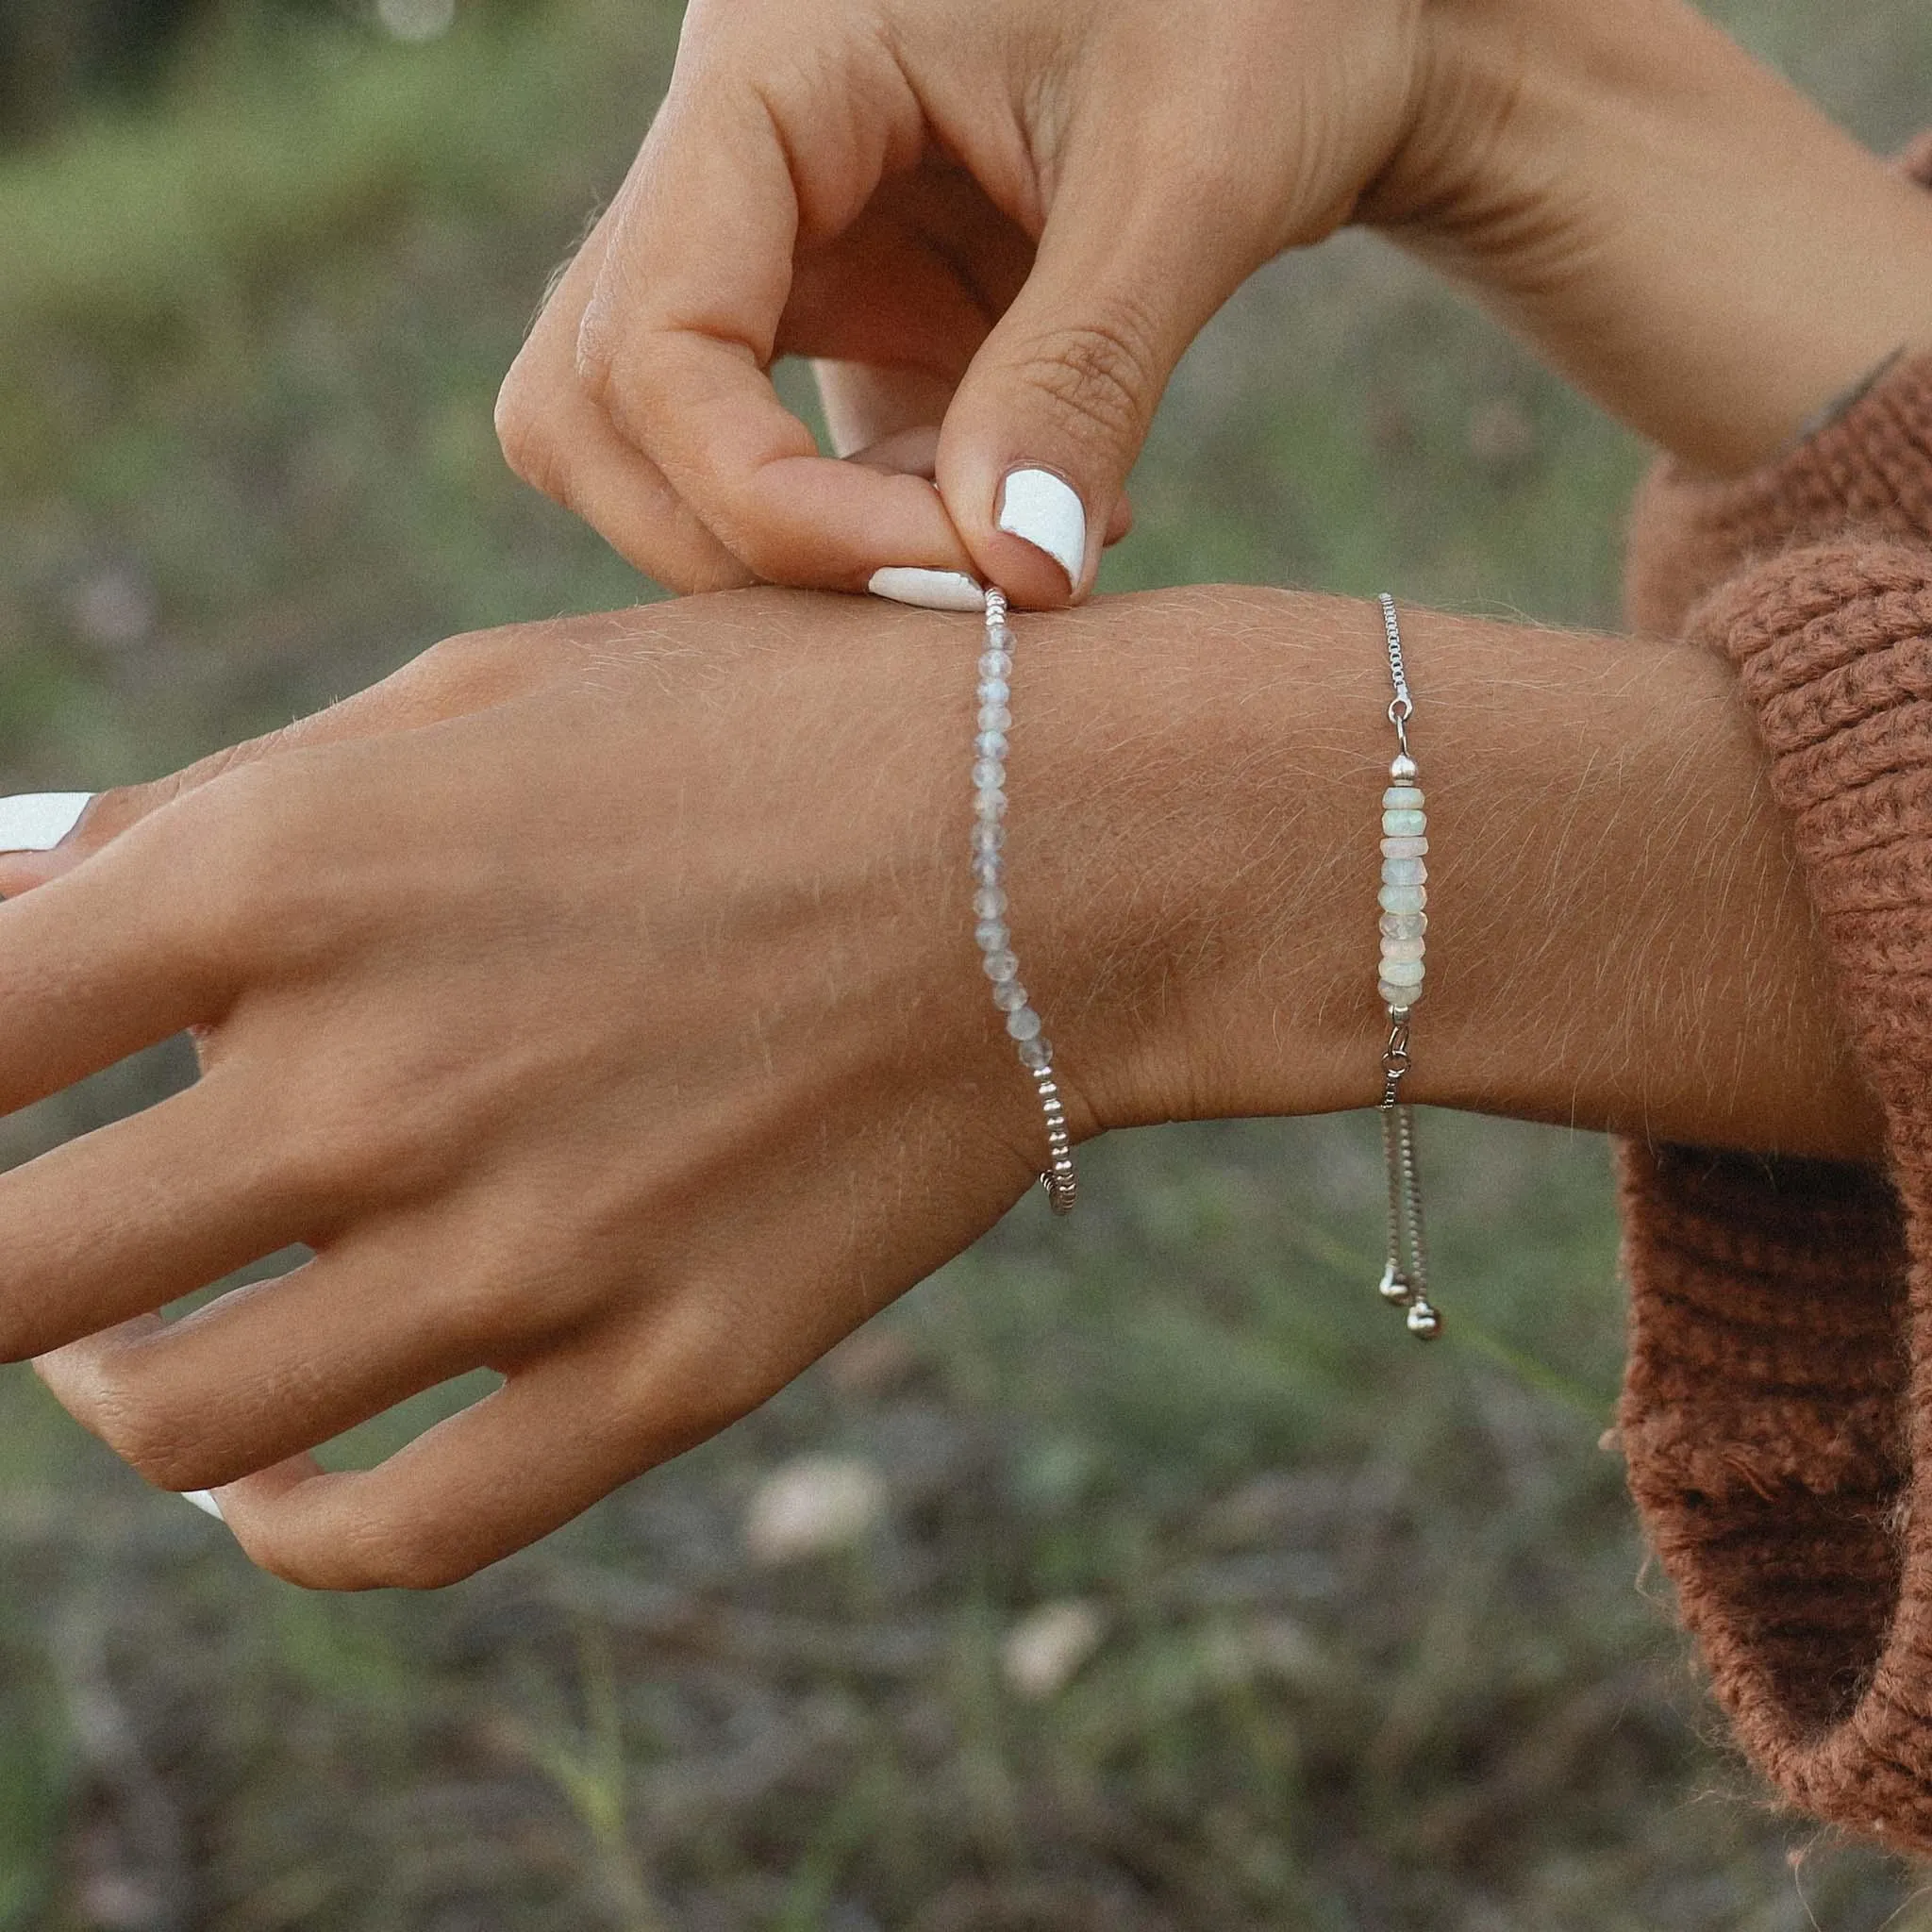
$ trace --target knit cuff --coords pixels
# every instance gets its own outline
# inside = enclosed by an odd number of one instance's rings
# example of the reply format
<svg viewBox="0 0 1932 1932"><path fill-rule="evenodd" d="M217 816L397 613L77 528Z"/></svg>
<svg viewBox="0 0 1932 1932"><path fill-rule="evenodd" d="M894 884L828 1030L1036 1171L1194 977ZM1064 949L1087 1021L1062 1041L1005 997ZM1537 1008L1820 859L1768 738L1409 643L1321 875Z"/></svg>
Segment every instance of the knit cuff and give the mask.
<svg viewBox="0 0 1932 1932"><path fill-rule="evenodd" d="M1798 1806L1901 1850L1932 1854L1932 552L1871 543L1791 552L1724 588L1691 614L1691 639L1730 658L1754 713L1808 894L1831 957L1848 1039L1885 1111L1890 1154L1886 1172L1678 1149L1624 1150L1624 1192L1633 1340L1620 1422L1635 1497L1745 1748Z"/></svg>
<svg viewBox="0 0 1932 1932"><path fill-rule="evenodd" d="M1932 542L1932 353L1903 358L1835 421L1741 478L1719 480L1700 476L1670 458L1656 464L1633 500L1627 541L1626 613L1633 628L1659 635L1677 635L1691 607L1713 588L1755 563L1792 545L1818 542L1854 531L1897 541ZM1932 188L1932 129L1899 157L1900 171Z"/></svg>

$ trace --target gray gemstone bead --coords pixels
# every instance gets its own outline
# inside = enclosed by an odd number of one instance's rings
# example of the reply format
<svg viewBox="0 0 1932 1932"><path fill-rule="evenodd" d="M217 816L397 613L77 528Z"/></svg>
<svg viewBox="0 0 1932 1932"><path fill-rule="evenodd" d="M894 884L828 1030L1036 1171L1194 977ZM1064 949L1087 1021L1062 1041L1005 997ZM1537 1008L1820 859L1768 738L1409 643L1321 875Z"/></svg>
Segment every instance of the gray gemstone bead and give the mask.
<svg viewBox="0 0 1932 1932"><path fill-rule="evenodd" d="M1004 707L1008 703L1011 695L1010 689L1006 680L998 678L983 679L978 686L978 701L982 707Z"/></svg>
<svg viewBox="0 0 1932 1932"><path fill-rule="evenodd" d="M974 813L981 821L992 821L1005 817L1008 805L1008 795L1002 791L992 790L974 792Z"/></svg>
<svg viewBox="0 0 1932 1932"><path fill-rule="evenodd" d="M998 789L1004 785L1006 775L1004 764L996 758L983 758L974 761L971 774L972 780L975 788L982 791Z"/></svg>
<svg viewBox="0 0 1932 1932"><path fill-rule="evenodd" d="M1023 1065L1035 1072L1046 1070L1051 1066L1051 1043L1041 1036L1020 1042L1019 1057Z"/></svg>
<svg viewBox="0 0 1932 1932"><path fill-rule="evenodd" d="M988 651L980 658L978 667L979 675L982 679L1008 679L1013 667L1013 660L1010 653L996 649Z"/></svg>
<svg viewBox="0 0 1932 1932"><path fill-rule="evenodd" d="M992 953L1008 950L1010 938L1009 928L998 919L989 919L976 925L974 931L975 942L983 953Z"/></svg>
<svg viewBox="0 0 1932 1932"><path fill-rule="evenodd" d="M992 996L995 1007L1006 1012L1015 1011L1027 1005L1028 997L1024 988L1016 980L995 984Z"/></svg>
<svg viewBox="0 0 1932 1932"><path fill-rule="evenodd" d="M982 920L996 920L1008 909L1008 893L996 887L984 887L974 893L973 904L974 912Z"/></svg>
<svg viewBox="0 0 1932 1932"><path fill-rule="evenodd" d="M1008 752L1008 741L1005 733L997 731L987 731L980 734L974 741L974 750L977 757L986 758L1004 759Z"/></svg>
<svg viewBox="0 0 1932 1932"><path fill-rule="evenodd" d="M982 968L987 976L996 983L1017 979L1019 963L1015 955L1008 950L991 953L982 958Z"/></svg>
<svg viewBox="0 0 1932 1932"><path fill-rule="evenodd" d="M1004 829L996 824L979 823L974 826L972 834L972 844L974 853L983 855L997 853L1005 842Z"/></svg>
<svg viewBox="0 0 1932 1932"><path fill-rule="evenodd" d="M1037 1012L1028 1005L1011 1013L1007 1020L1007 1030L1016 1041L1024 1042L1037 1038L1042 1030L1042 1023Z"/></svg>
<svg viewBox="0 0 1932 1932"><path fill-rule="evenodd" d="M1015 635L1009 626L1003 623L989 626L987 633L987 645L989 649L995 649L1010 653L1014 646Z"/></svg>
<svg viewBox="0 0 1932 1932"><path fill-rule="evenodd" d="M1012 725L1013 718L1010 710L1006 704L991 705L982 703L977 719L979 732L1005 732Z"/></svg>

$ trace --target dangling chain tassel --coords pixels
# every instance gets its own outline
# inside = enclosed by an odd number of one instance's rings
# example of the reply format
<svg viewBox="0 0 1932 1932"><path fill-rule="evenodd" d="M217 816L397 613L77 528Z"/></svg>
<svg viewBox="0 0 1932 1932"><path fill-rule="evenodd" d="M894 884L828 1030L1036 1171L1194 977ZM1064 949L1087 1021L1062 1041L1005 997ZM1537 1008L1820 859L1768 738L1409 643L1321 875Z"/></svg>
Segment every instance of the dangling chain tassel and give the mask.
<svg viewBox="0 0 1932 1932"><path fill-rule="evenodd" d="M1390 784L1383 793L1379 995L1388 1009L1390 1031L1381 1064L1385 1081L1380 1104L1388 1188L1388 1257L1378 1289L1385 1301L1407 1310L1407 1330L1425 1341L1441 1334L1441 1317L1427 1296L1427 1269L1412 1108L1400 1099L1401 1086L1411 1066L1410 1018L1422 993L1426 917L1426 819L1416 762L1410 753L1407 726L1415 709L1406 676L1398 618L1392 598L1386 591L1380 598L1393 692L1387 714L1397 735L1398 754L1389 768Z"/></svg>

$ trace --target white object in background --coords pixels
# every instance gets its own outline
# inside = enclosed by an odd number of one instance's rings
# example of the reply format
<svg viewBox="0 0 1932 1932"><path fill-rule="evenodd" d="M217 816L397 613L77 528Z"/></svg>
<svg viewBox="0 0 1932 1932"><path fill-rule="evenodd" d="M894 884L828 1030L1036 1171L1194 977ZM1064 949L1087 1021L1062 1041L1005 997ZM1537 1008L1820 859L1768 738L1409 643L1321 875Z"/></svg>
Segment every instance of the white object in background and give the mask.
<svg viewBox="0 0 1932 1932"><path fill-rule="evenodd" d="M753 1495L745 1517L744 1537L749 1553L761 1564L775 1565L816 1557L860 1542L886 1516L889 1505L888 1486L876 1466L860 1457L833 1455L812 1455L795 1457L770 1474Z"/></svg>
<svg viewBox="0 0 1932 1932"><path fill-rule="evenodd" d="M73 829L95 794L88 792L50 792L0 798L0 852L47 851L58 846Z"/></svg>
<svg viewBox="0 0 1932 1932"><path fill-rule="evenodd" d="M1100 1647L1107 1634L1107 1619L1098 1606L1088 1600L1072 1599L1046 1603L1027 1613L1009 1630L1002 1649L1002 1671L1011 1689L1028 1701L1045 1701L1064 1688Z"/></svg>
<svg viewBox="0 0 1932 1932"><path fill-rule="evenodd" d="M180 1491L183 1500L218 1521L225 1521L220 1506L212 1492L206 1491Z"/></svg>
<svg viewBox="0 0 1932 1932"><path fill-rule="evenodd" d="M1052 473L1038 469L1022 469L1007 476L997 521L999 529L1028 541L1058 562L1067 574L1071 588L1077 589L1083 576L1086 552L1086 514L1079 495L1066 481Z"/></svg>
<svg viewBox="0 0 1932 1932"><path fill-rule="evenodd" d="M981 612L985 591L972 577L958 572L914 567L885 567L874 573L867 587L872 593L885 599L931 609Z"/></svg>

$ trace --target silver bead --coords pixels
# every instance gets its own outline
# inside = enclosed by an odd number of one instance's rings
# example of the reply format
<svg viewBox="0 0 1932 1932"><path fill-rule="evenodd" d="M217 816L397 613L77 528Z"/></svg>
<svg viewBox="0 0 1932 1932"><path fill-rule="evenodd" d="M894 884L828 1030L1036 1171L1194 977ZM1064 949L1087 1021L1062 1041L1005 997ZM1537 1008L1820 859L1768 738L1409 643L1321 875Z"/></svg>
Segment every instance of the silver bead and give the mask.
<svg viewBox="0 0 1932 1932"><path fill-rule="evenodd" d="M1412 782L1417 777L1418 770L1415 760L1407 754L1401 754L1391 761L1388 774L1393 782L1405 784Z"/></svg>

